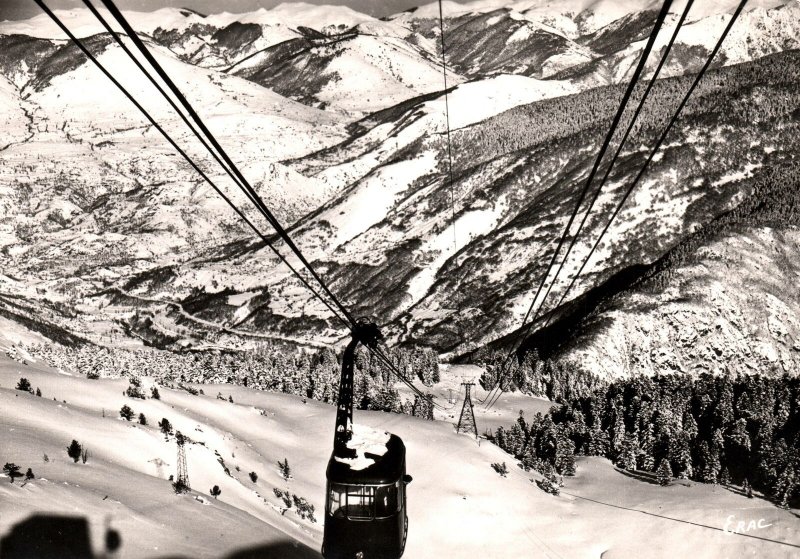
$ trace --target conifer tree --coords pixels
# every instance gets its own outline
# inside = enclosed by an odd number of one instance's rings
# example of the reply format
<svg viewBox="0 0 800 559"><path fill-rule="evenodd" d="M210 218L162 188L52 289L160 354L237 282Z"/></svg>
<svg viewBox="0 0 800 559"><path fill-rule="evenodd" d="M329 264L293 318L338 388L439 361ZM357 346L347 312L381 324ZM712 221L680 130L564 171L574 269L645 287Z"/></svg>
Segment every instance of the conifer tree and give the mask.
<svg viewBox="0 0 800 559"><path fill-rule="evenodd" d="M371 409L372 402L370 382L370 378L368 374L361 374L356 376L353 398L359 409Z"/></svg>
<svg viewBox="0 0 800 559"><path fill-rule="evenodd" d="M700 470L699 472L700 480L706 483L717 483L717 478L720 468L719 458L718 454L711 449L707 441L701 441L699 448L698 455Z"/></svg>
<svg viewBox="0 0 800 559"><path fill-rule="evenodd" d="M172 433L172 426L170 422L167 418L162 418L162 419L158 424L161 430L164 435L168 435Z"/></svg>
<svg viewBox="0 0 800 559"><path fill-rule="evenodd" d="M687 479L692 477L693 471L691 452L688 433L684 431L679 431L675 436L673 443L670 447L670 460L676 465L676 469L679 478Z"/></svg>
<svg viewBox="0 0 800 559"><path fill-rule="evenodd" d="M525 440L525 435L519 423L514 423L508 432L507 443L505 450L514 456L517 457L521 456Z"/></svg>
<svg viewBox="0 0 800 559"><path fill-rule="evenodd" d="M640 444L641 453L639 459L642 470L649 471L653 471L655 468L654 441L654 428L652 423L649 423L646 428L643 435Z"/></svg>
<svg viewBox="0 0 800 559"><path fill-rule="evenodd" d="M26 392L32 392L31 384L30 383L28 379L24 377L22 377L18 382L15 388L18 390Z"/></svg>
<svg viewBox="0 0 800 559"><path fill-rule="evenodd" d="M119 413L120 417L121 417L127 421L131 421L134 415L134 411L128 406L127 405L123 405Z"/></svg>
<svg viewBox="0 0 800 559"><path fill-rule="evenodd" d="M636 436L633 434L627 433L624 438L618 458L616 463L618 467L628 470L636 470L637 457L639 453L638 442Z"/></svg>
<svg viewBox="0 0 800 559"><path fill-rule="evenodd" d="M597 422L589 433L588 450L589 455L598 456L605 456L609 453L610 447L609 438L607 433L599 428Z"/></svg>
<svg viewBox="0 0 800 559"><path fill-rule="evenodd" d="M287 481L292 477L291 471L291 467L289 465L288 460L286 457L283 462L278 461L279 470L283 478Z"/></svg>
<svg viewBox="0 0 800 559"><path fill-rule="evenodd" d="M19 473L20 467L13 463L7 463L3 466L3 470L9 477L12 484L15 477L20 477L22 474Z"/></svg>
<svg viewBox="0 0 800 559"><path fill-rule="evenodd" d="M611 450L615 456L618 456L622 449L622 447L625 437L626 432L622 413L615 404L612 407L612 412L614 417L613 428L611 438Z"/></svg>
<svg viewBox="0 0 800 559"><path fill-rule="evenodd" d="M535 443L536 445L537 456L541 459L552 463L555 459L558 448L558 430L549 413L540 423L537 428L538 432Z"/></svg>
<svg viewBox="0 0 800 559"><path fill-rule="evenodd" d="M698 428L697 423L694 418L692 414L687 410L684 415L683 422L683 431L687 434L690 439L692 439L696 437L698 433Z"/></svg>
<svg viewBox="0 0 800 559"><path fill-rule="evenodd" d="M67 448L67 453L70 458L72 458L75 463L77 463L81 456L82 447L80 443L76 440L72 440L71 444Z"/></svg>
<svg viewBox="0 0 800 559"><path fill-rule="evenodd" d="M668 460L666 458L662 459L656 472L657 478L660 485L665 486L670 485L672 478L673 473L670 465Z"/></svg>
<svg viewBox="0 0 800 559"><path fill-rule="evenodd" d="M557 472L566 476L574 476L576 471L574 452L574 443L568 437L564 437L558 446L555 465Z"/></svg>
<svg viewBox="0 0 800 559"><path fill-rule="evenodd" d="M412 407L412 415L417 417L421 417L425 419L432 420L434 419L433 414L433 407L430 401L426 398L422 398L417 395L415 395L414 403Z"/></svg>
<svg viewBox="0 0 800 559"><path fill-rule="evenodd" d="M719 386L715 412L714 422L717 429L724 429L733 422L734 415L733 404L734 394L732 380L728 377L724 376L716 379Z"/></svg>
<svg viewBox="0 0 800 559"><path fill-rule="evenodd" d="M535 448L533 444L528 444L525 449L525 451L521 459L522 466L526 471L532 469L536 469L539 462L539 460L536 454Z"/></svg>
<svg viewBox="0 0 800 559"><path fill-rule="evenodd" d="M753 498L753 492L752 487L748 479L746 477L743 481L742 486L742 490L748 498Z"/></svg>
<svg viewBox="0 0 800 559"><path fill-rule="evenodd" d="M794 470L791 466L786 466L779 475L773 489L772 496L778 506L785 509L789 508L788 504L796 488L796 482Z"/></svg>
<svg viewBox="0 0 800 559"><path fill-rule="evenodd" d="M508 471L507 464L504 462L501 463L492 463L491 466L501 477L507 477Z"/></svg>

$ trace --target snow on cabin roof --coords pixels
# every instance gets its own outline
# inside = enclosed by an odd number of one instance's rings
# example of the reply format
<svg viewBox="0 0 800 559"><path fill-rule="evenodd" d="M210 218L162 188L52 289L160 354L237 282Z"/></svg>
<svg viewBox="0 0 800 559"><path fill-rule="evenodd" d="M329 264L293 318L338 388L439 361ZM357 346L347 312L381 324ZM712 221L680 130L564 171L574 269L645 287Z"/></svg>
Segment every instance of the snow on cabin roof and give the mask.
<svg viewBox="0 0 800 559"><path fill-rule="evenodd" d="M405 446L400 438L395 435L361 426L354 426L354 436L347 446L356 452L356 458L348 458L337 456L335 450L331 455L326 474L327 479L331 482L349 484L384 484L397 482L405 472Z"/></svg>
<svg viewBox="0 0 800 559"><path fill-rule="evenodd" d="M356 451L356 458L346 458L335 456L336 461L349 465L351 470L363 470L375 463L375 458L366 456L367 453L374 456L384 456L388 449L387 444L391 436L388 432L376 430L363 425L353 424L352 438L347 444L347 448Z"/></svg>

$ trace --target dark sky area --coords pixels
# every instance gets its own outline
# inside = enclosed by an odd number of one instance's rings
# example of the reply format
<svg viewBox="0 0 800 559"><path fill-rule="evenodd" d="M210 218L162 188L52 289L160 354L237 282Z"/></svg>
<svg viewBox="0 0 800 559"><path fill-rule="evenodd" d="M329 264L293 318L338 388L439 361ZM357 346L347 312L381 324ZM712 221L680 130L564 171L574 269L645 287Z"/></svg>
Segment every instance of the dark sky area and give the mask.
<svg viewBox="0 0 800 559"><path fill-rule="evenodd" d="M167 6L184 7L191 8L205 14L223 12L240 13L253 11L261 7L268 9L283 2L279 0L121 0L117 0L115 4L123 10L150 11ZM305 0L306 2L315 4L346 5L360 12L380 17L401 11L414 6L427 4L432 0ZM38 15L41 11L32 0L0 0L0 21L11 19L25 19ZM67 9L83 6L82 0L47 0L46 4L53 9ZM94 4L102 4L98 0ZM463 2L467 0L455 0Z"/></svg>

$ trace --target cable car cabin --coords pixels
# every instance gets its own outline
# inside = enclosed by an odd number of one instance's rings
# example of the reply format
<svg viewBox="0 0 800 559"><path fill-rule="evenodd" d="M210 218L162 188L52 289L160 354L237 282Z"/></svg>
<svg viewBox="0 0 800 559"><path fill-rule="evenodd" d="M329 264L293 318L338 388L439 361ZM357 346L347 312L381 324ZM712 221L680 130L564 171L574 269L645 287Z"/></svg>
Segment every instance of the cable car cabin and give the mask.
<svg viewBox="0 0 800 559"><path fill-rule="evenodd" d="M399 437L353 423L353 391L355 350L360 342L373 349L383 337L375 324L361 319L354 324L351 342L346 346L342 359L342 369L337 406L333 451L326 471L327 487L324 531L322 554L327 559L398 559L403 555L408 527L405 486L412 480L405 472L405 446Z"/></svg>
<svg viewBox="0 0 800 559"><path fill-rule="evenodd" d="M359 461L345 460L333 453L327 467L327 491L322 554L327 559L398 559L403 555L408 527L406 508L406 484L412 480L405 472L405 445L399 437L387 434L386 451L382 456L364 452Z"/></svg>

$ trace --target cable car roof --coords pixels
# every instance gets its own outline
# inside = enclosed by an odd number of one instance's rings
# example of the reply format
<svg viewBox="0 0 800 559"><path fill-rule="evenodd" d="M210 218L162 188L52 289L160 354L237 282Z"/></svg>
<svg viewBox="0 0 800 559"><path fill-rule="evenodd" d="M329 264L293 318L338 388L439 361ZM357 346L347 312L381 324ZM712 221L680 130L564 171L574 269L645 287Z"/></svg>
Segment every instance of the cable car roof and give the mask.
<svg viewBox="0 0 800 559"><path fill-rule="evenodd" d="M382 455L368 454L368 457L373 459L373 463L366 468L357 470L351 468L350 464L338 460L333 452L328 464L326 475L330 482L346 484L388 484L397 482L405 472L405 445L399 437L392 434L386 444L387 451Z"/></svg>

